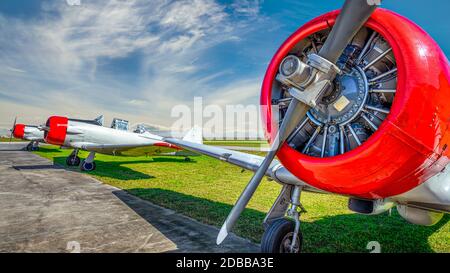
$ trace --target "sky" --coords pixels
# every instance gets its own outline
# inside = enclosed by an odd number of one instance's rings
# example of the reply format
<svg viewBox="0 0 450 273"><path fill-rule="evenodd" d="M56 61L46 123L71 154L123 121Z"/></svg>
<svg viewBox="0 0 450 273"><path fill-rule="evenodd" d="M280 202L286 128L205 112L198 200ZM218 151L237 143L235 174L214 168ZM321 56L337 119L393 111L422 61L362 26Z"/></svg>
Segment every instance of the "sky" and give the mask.
<svg viewBox="0 0 450 273"><path fill-rule="evenodd" d="M0 128L10 128L15 116L21 123L42 124L50 115L62 115L77 118L92 119L104 113L107 122L116 117L127 119L133 124L144 123L167 128L174 120L170 110L176 105L192 105L195 97L202 97L204 104L226 105L231 104L258 104L261 83L268 63L282 42L299 27L313 18L342 6L343 0L229 0L181 0L177 1L159 0L98 0L54 0L50 1L24 0L1 0L0 5ZM446 55L450 55L450 45L448 15L450 4L449 0L384 0L383 6L409 18L426 30L440 45Z"/></svg>

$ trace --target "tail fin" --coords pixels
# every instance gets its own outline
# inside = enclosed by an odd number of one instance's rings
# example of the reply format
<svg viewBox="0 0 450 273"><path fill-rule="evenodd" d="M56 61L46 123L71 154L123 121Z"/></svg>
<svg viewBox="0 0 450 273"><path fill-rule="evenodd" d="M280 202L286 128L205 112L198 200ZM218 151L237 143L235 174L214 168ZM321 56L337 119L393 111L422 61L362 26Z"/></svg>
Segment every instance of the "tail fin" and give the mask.
<svg viewBox="0 0 450 273"><path fill-rule="evenodd" d="M100 116L94 119L94 122L98 123L100 126L103 126L104 122L104 117L105 116L101 115Z"/></svg>
<svg viewBox="0 0 450 273"><path fill-rule="evenodd" d="M186 133L182 140L192 142L192 143L203 144L203 132L202 128L198 126L194 126L193 128Z"/></svg>

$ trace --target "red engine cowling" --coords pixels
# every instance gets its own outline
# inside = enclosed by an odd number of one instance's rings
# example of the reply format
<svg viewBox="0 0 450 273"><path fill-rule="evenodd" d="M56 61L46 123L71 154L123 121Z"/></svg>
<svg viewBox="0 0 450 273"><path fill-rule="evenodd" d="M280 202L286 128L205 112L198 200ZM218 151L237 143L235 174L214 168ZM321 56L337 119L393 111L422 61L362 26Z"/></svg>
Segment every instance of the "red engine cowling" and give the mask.
<svg viewBox="0 0 450 273"><path fill-rule="evenodd" d="M366 23L366 27L379 33L391 45L397 68L397 83L395 96L389 113L374 133L358 147L347 152L329 157L312 157L285 144L278 154L278 158L287 169L300 179L315 187L331 192L365 198L383 198L403 193L419 185L438 173L449 163L450 132L448 127L450 123L450 73L448 60L434 40L419 27L409 20L388 10L378 9ZM316 33L329 28L334 24L339 11L335 11L314 19L299 29L285 41L273 58L266 73L262 87L261 106L272 106L273 92L280 63L287 55L293 53L301 42ZM262 107L266 134L270 141L274 139L277 128L273 127L275 115L271 107Z"/></svg>
<svg viewBox="0 0 450 273"><path fill-rule="evenodd" d="M13 131L13 135L15 138L22 139L24 137L25 125L23 124L16 124L14 127Z"/></svg>
<svg viewBox="0 0 450 273"><path fill-rule="evenodd" d="M44 134L44 138L47 143L57 145L62 145L64 144L67 133L68 118L66 117L56 116L52 116L47 120L46 125L47 129Z"/></svg>

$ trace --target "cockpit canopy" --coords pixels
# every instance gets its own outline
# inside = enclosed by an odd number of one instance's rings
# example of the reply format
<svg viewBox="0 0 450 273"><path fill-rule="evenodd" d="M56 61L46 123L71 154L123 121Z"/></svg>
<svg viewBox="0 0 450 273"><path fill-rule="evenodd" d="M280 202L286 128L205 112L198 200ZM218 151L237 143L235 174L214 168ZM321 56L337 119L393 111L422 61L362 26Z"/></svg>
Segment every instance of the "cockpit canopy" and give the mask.
<svg viewBox="0 0 450 273"><path fill-rule="evenodd" d="M133 132L135 133L142 134L147 131L144 124L138 124L136 128Z"/></svg>
<svg viewBox="0 0 450 273"><path fill-rule="evenodd" d="M129 130L129 122L126 120L115 118L114 118L111 125L111 128L118 130L127 131Z"/></svg>

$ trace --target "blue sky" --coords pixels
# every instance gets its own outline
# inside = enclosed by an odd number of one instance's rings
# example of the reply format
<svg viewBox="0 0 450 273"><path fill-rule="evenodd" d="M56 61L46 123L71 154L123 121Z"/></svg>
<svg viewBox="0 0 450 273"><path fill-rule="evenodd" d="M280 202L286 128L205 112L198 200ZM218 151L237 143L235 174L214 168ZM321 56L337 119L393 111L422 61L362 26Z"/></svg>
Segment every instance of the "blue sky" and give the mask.
<svg viewBox="0 0 450 273"><path fill-rule="evenodd" d="M222 1L205 0L168 1L164 0L96 1L81 0L81 6L69 6L65 0L42 1L2 0L0 6L0 127L7 128L16 115L21 122L41 124L50 115L56 114L84 118L91 118L104 113L109 121L116 116L128 119L134 123L138 122L166 126L174 120L170 116L172 106L180 104L192 105L194 96L203 96L204 103L221 105L230 104L257 104L259 99L259 89L267 64L278 47L290 34L307 21L323 13L340 7L344 1L334 0L291 0L283 1L267 0L263 1L247 0ZM450 2L442 0L385 0L383 6L409 18L421 26L437 41L448 57L450 53L448 14Z"/></svg>

